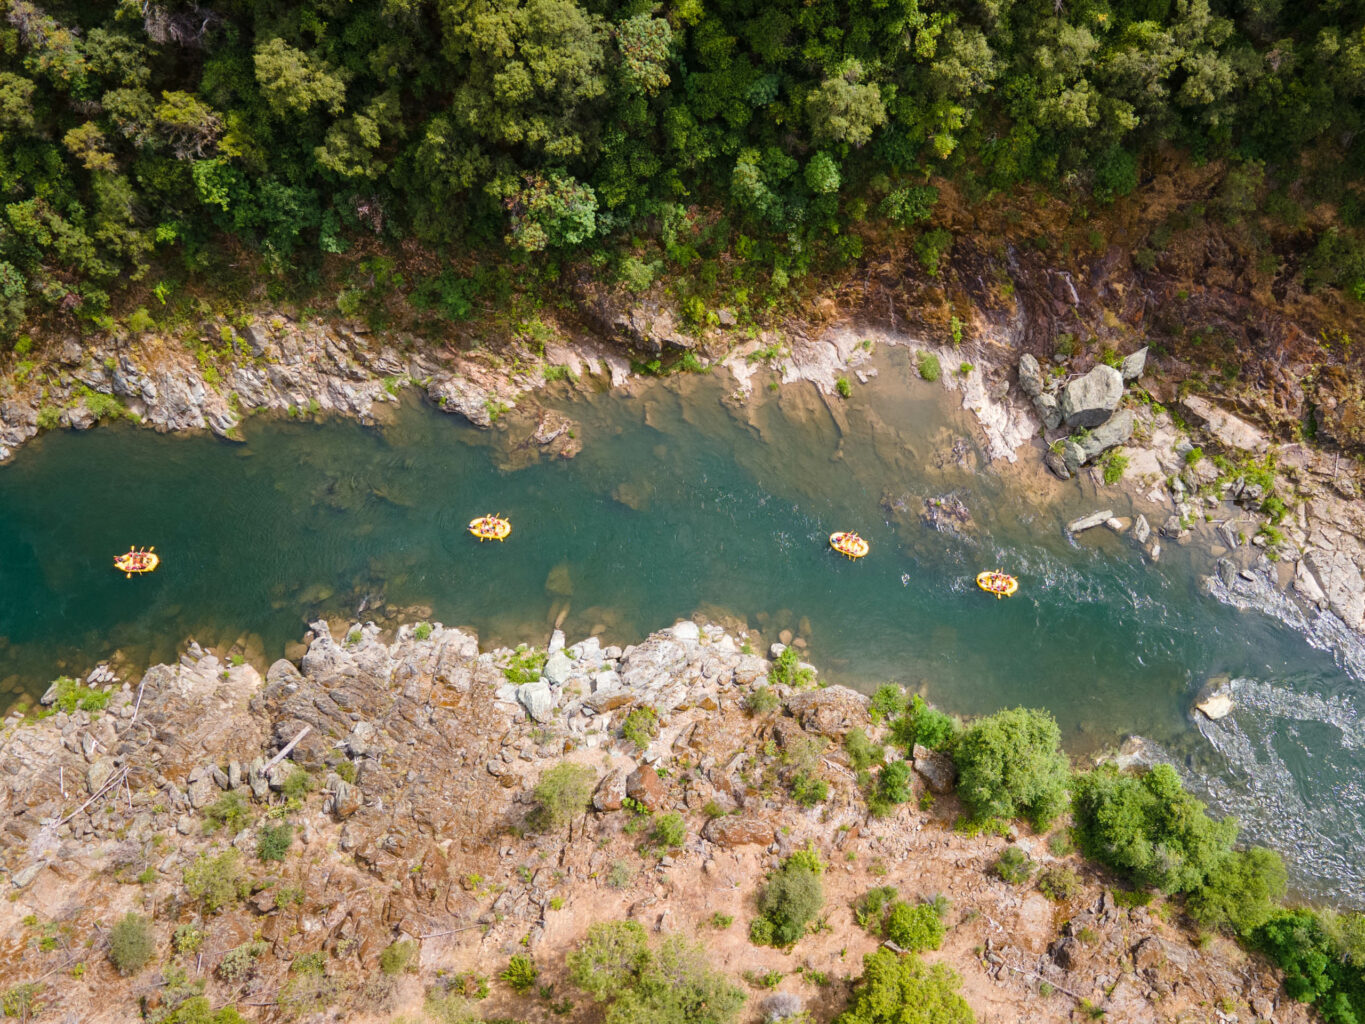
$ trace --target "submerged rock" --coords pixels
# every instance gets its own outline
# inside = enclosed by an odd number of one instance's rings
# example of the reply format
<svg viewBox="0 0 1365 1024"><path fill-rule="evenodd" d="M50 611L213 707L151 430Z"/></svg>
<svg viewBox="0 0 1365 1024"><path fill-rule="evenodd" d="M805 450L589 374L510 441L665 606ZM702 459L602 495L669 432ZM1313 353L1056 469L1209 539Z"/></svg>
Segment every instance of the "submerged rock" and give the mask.
<svg viewBox="0 0 1365 1024"><path fill-rule="evenodd" d="M1226 676L1218 676L1210 679L1197 697L1193 707L1211 720L1216 721L1228 716L1235 706L1231 690L1231 679Z"/></svg>
<svg viewBox="0 0 1365 1024"><path fill-rule="evenodd" d="M1112 510L1105 509L1071 521L1067 526L1067 532L1075 534L1101 525L1114 516Z"/></svg>
<svg viewBox="0 0 1365 1024"><path fill-rule="evenodd" d="M1117 408L1123 394L1123 379L1118 369L1105 365L1098 365L1085 375L1071 382L1063 389L1060 404L1060 409L1067 426L1094 428L1105 422Z"/></svg>

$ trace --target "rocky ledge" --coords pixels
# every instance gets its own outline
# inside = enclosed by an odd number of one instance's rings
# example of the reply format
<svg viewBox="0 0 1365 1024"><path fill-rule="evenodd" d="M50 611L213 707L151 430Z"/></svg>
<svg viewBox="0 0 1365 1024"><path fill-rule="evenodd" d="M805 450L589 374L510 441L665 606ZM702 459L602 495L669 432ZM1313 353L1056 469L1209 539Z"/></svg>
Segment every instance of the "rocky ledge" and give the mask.
<svg viewBox="0 0 1365 1024"><path fill-rule="evenodd" d="M684 622L625 649L553 636L546 650L481 650L474 634L435 623L410 624L384 635L373 623L313 624L301 662L277 661L267 671L190 646L178 663L151 667L139 680L115 678L106 667L54 687L46 716L11 713L0 736L1 863L12 891L0 911L0 978L48 1020L167 1020L195 992L254 1019L377 1021L420 1018L433 995L488 992L476 1016L577 1022L599 1019L600 1009L568 983L564 959L593 922L632 918L648 929L702 940L712 967L750 986L745 1020L759 1020L767 987L815 1021L830 1021L847 999L850 976L878 941L854 923L853 901L877 885L947 901L947 942L928 958L953 965L980 1020L1063 1022L1089 1004L1126 1023L1195 1019L1307 1021L1305 1008L1283 997L1275 973L1222 940L1199 946L1172 907L1119 907L1098 873L1063 847L1017 830L1006 837L957 833L952 765L917 749L913 798L882 819L871 817L840 739L855 727L881 738L865 696L840 686L818 687L814 666L761 657L716 626ZM811 843L827 863L825 924L788 951L752 945L746 937L754 893L766 868ZM568 762L587 772L592 809L572 805L559 827L536 830L533 790L547 770ZM1002 880L990 869L1011 843L1047 866L1071 866L1082 878L1059 902ZM111 925L132 910L152 922L145 964L118 975L108 959ZM534 958L539 986L523 996L498 978L514 954ZM825 786L803 804L788 793L796 767ZM666 815L679 833L660 849L640 829Z"/></svg>

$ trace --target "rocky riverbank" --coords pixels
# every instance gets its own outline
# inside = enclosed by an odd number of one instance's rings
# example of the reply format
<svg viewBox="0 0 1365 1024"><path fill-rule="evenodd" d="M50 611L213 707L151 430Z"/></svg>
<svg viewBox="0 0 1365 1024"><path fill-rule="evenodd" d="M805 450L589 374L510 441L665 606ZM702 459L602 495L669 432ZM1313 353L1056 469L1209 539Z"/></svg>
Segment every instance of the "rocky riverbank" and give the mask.
<svg viewBox="0 0 1365 1024"><path fill-rule="evenodd" d="M387 635L372 623L315 623L299 663L279 660L266 670L191 646L176 664L151 666L140 678L118 679L105 667L53 686L48 715L11 713L0 736L0 802L6 837L0 856L11 896L0 908L0 988L50 1020L170 1019L198 995L254 1020L459 1020L450 995L468 993L475 1018L590 1021L601 1011L569 981L564 960L594 922L633 919L649 931L702 940L711 965L748 993L743 1020L763 1020L774 992L826 1022L846 1003L850 979L879 940L856 924L853 903L872 887L893 885L906 899L944 897L948 930L942 949L925 956L955 968L979 1021L1066 1021L1093 1005L1114 1021L1241 1020L1307 1021L1305 1008L1283 996L1275 972L1222 939L1199 942L1174 905L1120 906L1107 879L1052 835L971 835L952 829L958 813L950 763L917 748L911 798L880 819L870 815L842 739L855 728L883 737L867 697L838 686L814 687L815 667L752 654L751 638L686 621L624 649L554 635L546 648L482 651L471 633L435 623L408 624ZM763 872L808 846L827 864L823 923L788 951L753 945L747 934ZM578 764L590 777L591 809L573 805L555 827L537 818L536 787L550 767ZM1052 895L1001 880L992 867L1010 845L1047 867L1078 871L1076 886ZM151 921L146 961L120 975L108 960L112 925L131 911ZM499 975L518 954L534 961L538 982L521 995ZM794 773L821 784L793 795Z"/></svg>

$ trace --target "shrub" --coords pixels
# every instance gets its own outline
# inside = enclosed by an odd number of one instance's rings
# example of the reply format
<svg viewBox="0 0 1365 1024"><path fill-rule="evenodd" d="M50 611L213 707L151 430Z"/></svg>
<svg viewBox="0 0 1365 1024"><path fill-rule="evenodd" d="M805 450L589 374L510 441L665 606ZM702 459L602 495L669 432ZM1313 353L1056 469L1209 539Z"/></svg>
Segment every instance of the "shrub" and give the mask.
<svg viewBox="0 0 1365 1024"><path fill-rule="evenodd" d="M1186 792L1170 765L1159 765L1140 775L1125 774L1108 764L1076 778L1073 804L1077 835L1085 854L1115 869L1138 886L1159 888L1168 893L1190 892L1202 887L1211 872L1228 856L1238 829L1232 817L1216 822L1205 813L1204 805Z"/></svg>
<svg viewBox="0 0 1365 1024"><path fill-rule="evenodd" d="M37 983L27 983L11 987L0 994L0 1014L8 1018L15 1018L25 1021L38 1017L44 1006L39 1000L43 987Z"/></svg>
<svg viewBox="0 0 1365 1024"><path fill-rule="evenodd" d="M1129 463L1129 458L1116 449L1110 449L1102 458L1100 462L1104 482L1108 485L1114 485L1121 479Z"/></svg>
<svg viewBox="0 0 1365 1024"><path fill-rule="evenodd" d="M1039 875L1037 884L1039 891L1048 898L1056 902L1065 902L1079 894L1081 887L1081 880L1072 869L1060 866L1052 866L1043 870Z"/></svg>
<svg viewBox="0 0 1365 1024"><path fill-rule="evenodd" d="M1283 861L1278 853L1263 848L1255 847L1245 851L1234 852L1223 858L1210 872L1203 886L1191 893L1188 906L1192 917L1205 926L1227 926L1240 935L1247 935L1272 917L1286 889L1287 875Z"/></svg>
<svg viewBox="0 0 1365 1024"><path fill-rule="evenodd" d="M799 851L787 859L779 870L770 877L758 900L760 915L751 925L751 938L757 945L791 946L805 934L809 922L813 920L824 903L823 885L820 878L821 870L811 864L809 857Z"/></svg>
<svg viewBox="0 0 1365 1024"><path fill-rule="evenodd" d="M315 788L315 781L310 773L296 765L283 782L281 790L286 799L301 800Z"/></svg>
<svg viewBox="0 0 1365 1024"><path fill-rule="evenodd" d="M775 993L765 999L761 1007L764 1024L778 1024L785 1021L797 1022L809 1019L803 1017L803 1011L804 1003L800 996L793 993Z"/></svg>
<svg viewBox="0 0 1365 1024"><path fill-rule="evenodd" d="M944 228L936 228L925 232L915 241L914 249L918 260L930 276L938 276L941 257L951 249L954 236Z"/></svg>
<svg viewBox="0 0 1365 1024"><path fill-rule="evenodd" d="M418 642L427 640L431 635L433 628L429 622L420 622L414 627L413 636Z"/></svg>
<svg viewBox="0 0 1365 1024"><path fill-rule="evenodd" d="M828 798L829 792L829 786L825 780L805 772L801 772L792 777L791 784L791 793L794 800L800 805L807 808L815 806Z"/></svg>
<svg viewBox="0 0 1365 1024"><path fill-rule="evenodd" d="M407 971L416 970L416 961L419 951L417 942L410 940L400 940L391 944L382 951L379 958L379 964L381 971L384 975L392 977Z"/></svg>
<svg viewBox="0 0 1365 1024"><path fill-rule="evenodd" d="M541 671L548 657L546 652L533 650L521 645L510 657L507 665L503 670L504 677L511 683L519 685L534 682L540 678Z"/></svg>
<svg viewBox="0 0 1365 1024"><path fill-rule="evenodd" d="M258 835L256 850L258 858L263 861L283 861L292 843L293 828L291 824L284 822L279 824L263 826Z"/></svg>
<svg viewBox="0 0 1365 1024"><path fill-rule="evenodd" d="M622 725L622 737L633 744L640 751L646 749L658 732L658 716L656 711L649 707L640 707L631 710Z"/></svg>
<svg viewBox="0 0 1365 1024"><path fill-rule="evenodd" d="M899 897L896 888L889 886L882 886L870 890L856 901L853 908L855 919L859 925L879 935L883 933L883 920L886 909Z"/></svg>
<svg viewBox="0 0 1365 1024"><path fill-rule="evenodd" d="M851 385L847 377L841 376L836 381L836 390L839 395L847 400L851 395Z"/></svg>
<svg viewBox="0 0 1365 1024"><path fill-rule="evenodd" d="M727 1024L736 1020L745 995L722 975L713 971L703 948L675 936L667 938L656 948L651 948L643 928L634 921L600 922L590 927L584 942L567 959L571 979L596 999L611 1004L605 1019L612 1024Z"/></svg>
<svg viewBox="0 0 1365 1024"><path fill-rule="evenodd" d="M790 646L785 648L774 662L768 677L770 683L774 685L786 685L798 688L810 685L814 679L813 670L800 666L799 655L795 648Z"/></svg>
<svg viewBox="0 0 1365 1024"><path fill-rule="evenodd" d="M250 814L246 803L239 792L232 791L225 793L204 809L205 817L213 828L221 828L234 835L239 832L249 824Z"/></svg>
<svg viewBox="0 0 1365 1024"><path fill-rule="evenodd" d="M55 692L52 708L69 714L74 713L77 709L92 712L103 710L107 705L111 695L109 691L92 689L70 677L63 676L54 680Z"/></svg>
<svg viewBox="0 0 1365 1024"><path fill-rule="evenodd" d="M886 937L908 953L940 948L945 934L944 924L935 906L931 904L910 905L901 900L892 905L886 919L885 930Z"/></svg>
<svg viewBox="0 0 1365 1024"><path fill-rule="evenodd" d="M1331 1024L1355 1024L1365 1013L1365 987L1360 978L1359 965L1343 963L1319 916L1309 910L1282 910L1257 928L1252 936L1253 944L1267 954L1285 973L1284 986L1287 993L1296 1000L1315 1004L1324 1020Z"/></svg>
<svg viewBox="0 0 1365 1024"><path fill-rule="evenodd" d="M652 838L657 846L665 850L680 848L686 839L687 831L685 823L681 814L677 812L671 812L656 818L652 832Z"/></svg>
<svg viewBox="0 0 1365 1024"><path fill-rule="evenodd" d="M1027 882L1032 875L1034 863L1025 851L1016 846L1008 846L1001 854L994 866L994 870L1001 879L1012 885L1019 885Z"/></svg>
<svg viewBox="0 0 1365 1024"><path fill-rule="evenodd" d="M216 968L216 972L221 979L229 983L235 983L247 980L254 975L260 958L268 949L266 943L259 941L253 941L234 948L225 953Z"/></svg>
<svg viewBox="0 0 1365 1024"><path fill-rule="evenodd" d="M155 952L155 937L150 921L141 915L129 912L114 925L110 932L108 953L110 961L121 975L128 976L136 973L146 965Z"/></svg>
<svg viewBox="0 0 1365 1024"><path fill-rule="evenodd" d="M536 805L532 820L536 826L547 831L562 828L589 806L596 779L596 772L590 766L564 763L543 772L533 792Z"/></svg>
<svg viewBox="0 0 1365 1024"><path fill-rule="evenodd" d="M874 791L868 798L868 808L874 814L880 816L890 813L893 808L910 800L912 793L910 783L912 771L907 761L897 759L886 764L878 775Z"/></svg>
<svg viewBox="0 0 1365 1024"><path fill-rule="evenodd" d="M864 972L855 985L847 1007L833 1024L974 1024L975 1018L969 1006L957 992L960 980L957 974L941 964L926 965L916 955L898 956L889 949L881 949L864 957Z"/></svg>
<svg viewBox="0 0 1365 1024"><path fill-rule="evenodd" d="M635 872L632 864L628 861L622 859L613 862L607 877L607 883L613 888L619 889L624 887L629 883Z"/></svg>
<svg viewBox="0 0 1365 1024"><path fill-rule="evenodd" d="M892 722L892 739L908 752L917 744L942 752L951 752L961 733L962 727L958 720L931 707L917 694L911 698L907 711Z"/></svg>
<svg viewBox="0 0 1365 1024"><path fill-rule="evenodd" d="M172 941L175 952L179 954L196 953L201 949L206 936L203 930L191 924L183 924L176 927Z"/></svg>
<svg viewBox="0 0 1365 1024"><path fill-rule="evenodd" d="M884 748L879 744L873 744L861 728L855 727L845 735L843 743L851 765L855 771L862 771L884 759Z"/></svg>
<svg viewBox="0 0 1365 1024"><path fill-rule="evenodd" d="M750 716L767 714L777 710L781 703L779 697L766 685L760 685L749 692L744 701L744 709Z"/></svg>
<svg viewBox="0 0 1365 1024"><path fill-rule="evenodd" d="M904 689L898 685L891 682L880 686L871 699L869 709L873 722L879 722L884 718L889 719L904 713L907 707L907 700Z"/></svg>
<svg viewBox="0 0 1365 1024"><path fill-rule="evenodd" d="M191 897L201 900L206 913L212 913L231 905L248 895L251 889L250 880L242 866L239 851L230 849L216 856L201 853L194 864L185 870L184 881L186 889Z"/></svg>
<svg viewBox="0 0 1365 1024"><path fill-rule="evenodd" d="M1053 717L1046 712L1019 708L1004 710L974 723L964 732L953 750L959 771L958 794L978 821L990 818L1028 817L1036 828L1042 829L1063 810L1069 777L1068 763L1060 748L1060 732Z"/></svg>
<svg viewBox="0 0 1365 1024"><path fill-rule="evenodd" d="M1195 466L1204 458L1204 453L1201 447L1195 446L1189 449L1185 454L1184 460L1188 466Z"/></svg>
<svg viewBox="0 0 1365 1024"><path fill-rule="evenodd" d="M523 954L517 954L510 958L508 967L498 975L503 980L515 991L519 993L525 993L534 985L539 976L539 972L531 958Z"/></svg>
<svg viewBox="0 0 1365 1024"><path fill-rule="evenodd" d="M941 373L941 367L937 356L932 353L922 351L917 354L917 367L920 378L932 383L940 379Z"/></svg>

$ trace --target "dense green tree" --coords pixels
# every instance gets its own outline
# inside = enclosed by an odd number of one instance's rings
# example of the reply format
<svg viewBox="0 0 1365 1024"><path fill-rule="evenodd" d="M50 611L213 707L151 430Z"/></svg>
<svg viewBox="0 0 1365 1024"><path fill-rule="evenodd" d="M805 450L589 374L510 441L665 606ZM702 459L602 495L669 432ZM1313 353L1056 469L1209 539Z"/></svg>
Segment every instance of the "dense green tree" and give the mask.
<svg viewBox="0 0 1365 1024"><path fill-rule="evenodd" d="M957 992L961 981L955 972L941 964L926 965L915 955L899 956L888 949L880 949L864 957L864 970L854 987L848 1008L835 1020L835 1024L974 1024L975 1018L969 1006Z"/></svg>
<svg viewBox="0 0 1365 1024"><path fill-rule="evenodd" d="M977 819L1028 817L1037 828L1043 828L1064 809L1069 775L1067 760L1060 748L1060 731L1050 713L1022 708L1005 710L974 722L955 744L953 755L959 769L958 793Z"/></svg>

